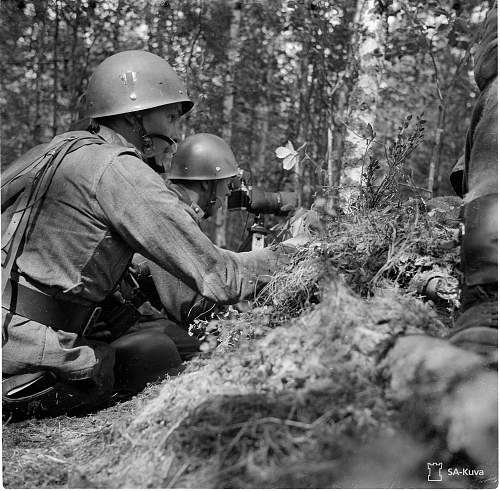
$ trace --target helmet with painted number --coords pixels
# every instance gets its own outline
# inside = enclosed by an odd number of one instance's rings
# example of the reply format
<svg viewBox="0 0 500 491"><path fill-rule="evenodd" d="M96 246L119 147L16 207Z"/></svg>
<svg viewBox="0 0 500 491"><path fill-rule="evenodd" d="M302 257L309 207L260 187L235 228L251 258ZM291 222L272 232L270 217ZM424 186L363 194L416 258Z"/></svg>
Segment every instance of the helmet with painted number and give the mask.
<svg viewBox="0 0 500 491"><path fill-rule="evenodd" d="M207 133L200 133L190 136L182 142L172 160L171 166L166 173L166 177L171 180L216 180L234 177L238 175L238 168L234 154L228 144L221 138L215 135Z"/></svg>
<svg viewBox="0 0 500 491"><path fill-rule="evenodd" d="M181 103L183 115L193 107L193 103L188 96L186 87L170 65L162 58L149 52L137 50L119 52L107 58L98 66L90 78L85 98L85 107L83 117L90 118L104 117L145 110L176 103Z"/></svg>

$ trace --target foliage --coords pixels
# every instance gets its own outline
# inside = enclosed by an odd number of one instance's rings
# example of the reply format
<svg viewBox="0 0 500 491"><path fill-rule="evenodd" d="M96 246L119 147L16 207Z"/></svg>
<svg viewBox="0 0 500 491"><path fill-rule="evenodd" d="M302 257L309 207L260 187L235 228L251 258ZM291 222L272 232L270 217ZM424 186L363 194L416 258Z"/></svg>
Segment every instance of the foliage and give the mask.
<svg viewBox="0 0 500 491"><path fill-rule="evenodd" d="M413 115L409 114L398 129L398 133L395 140L390 145L384 145L385 157L385 171L381 179L378 171L382 168L379 159L367 154L368 162L362 171L360 185L361 191L360 196L361 204L369 209L399 201L403 195L400 187L406 185L411 180L407 162L408 158L424 138L424 125L426 121L421 117L424 115L418 115L415 127L411 132L408 128ZM376 135L373 131L368 146L369 148Z"/></svg>
<svg viewBox="0 0 500 491"><path fill-rule="evenodd" d="M371 296L381 289L396 289L411 290L410 283L416 275L440 266L449 276L456 276L458 263L457 222L450 226L443 226L435 212L427 212L424 203L415 199L402 203L385 203L385 207L370 209L362 207L350 215L343 215L336 220L330 222L325 235L317 238L297 253L293 262L282 272L277 273L260 294L259 299L262 305L270 305L273 309L273 320L297 316L311 305L322 301L322 286L334 277L342 278L353 291L363 296ZM456 291L454 297L448 302L446 316L456 309Z"/></svg>
<svg viewBox="0 0 500 491"><path fill-rule="evenodd" d="M440 332L442 327L430 310L415 299L398 295L361 299L335 280L325 292L325 302L293 322L270 329L264 317L257 313L244 314L238 319L221 321L221 330L242 332L239 341L229 350L217 350L190 363L186 371L176 378L169 378L151 394L151 388L123 408L118 406L85 418L57 418L44 422L28 422L4 427L4 483L8 486L31 487L60 487L71 481L68 476L86 476L92 488L247 487L341 487L357 476L350 464L362 447L380 434L393 435L402 432L397 416L384 396L384 390L376 375L377 358L389 338L398 333ZM420 458L411 463L409 474L396 469L394 477L406 482L418 481ZM19 439L16 450L13 439L25 431L27 440ZM257 337L251 332L260 326L262 331ZM47 441L51 442L52 452L47 449ZM20 468L31 472L13 472Z"/></svg>
<svg viewBox="0 0 500 491"><path fill-rule="evenodd" d="M226 86L227 52L231 11L235 4L225 0L182 0L134 2L130 0L80 1L50 0L6 0L1 4L2 76L2 165L7 165L22 152L64 130L78 117L79 99L95 66L106 56L123 49L148 49L166 58L186 80L196 105L182 123L183 134L205 131L222 135L224 126L223 102L228 90ZM229 91L234 97L231 144L241 166L252 173L254 185L264 186L272 191L300 186L302 202L308 207L325 184L329 132L334 137L335 165L342 167L342 141L336 138L345 128L345 115L349 113L349 93L358 76L358 67L351 57L353 36L363 28L353 21L357 2L322 0L294 1L276 0L264 1L239 2L241 19L233 86ZM475 95L471 74L470 48L478 36L488 3L478 0L460 2L399 0L379 3L379 12L387 21L387 45L380 50L385 64L374 127L382 139L397 132L396 125L409 111L427 114L427 131L418 152L414 152L407 161L416 185L424 188L431 156L437 155L436 193L448 192L447 173L462 151L467 122ZM308 142L307 153L314 165L301 166L292 173L282 168L273 151L287 142ZM231 246L240 237L245 217L231 218ZM442 141L436 153L434 136L440 126L443 130ZM445 107L444 116L439 115L439 106Z"/></svg>

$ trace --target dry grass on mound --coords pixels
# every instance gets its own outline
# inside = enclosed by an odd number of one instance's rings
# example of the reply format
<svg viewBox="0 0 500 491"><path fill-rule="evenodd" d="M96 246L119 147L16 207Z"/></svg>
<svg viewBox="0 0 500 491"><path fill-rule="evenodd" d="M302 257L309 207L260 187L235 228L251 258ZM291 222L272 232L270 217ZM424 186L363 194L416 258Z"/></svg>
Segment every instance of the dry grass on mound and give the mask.
<svg viewBox="0 0 500 491"><path fill-rule="evenodd" d="M379 378L378 361L396 335L420 331L442 336L446 331L429 304L402 292L415 274L438 264L452 272L458 251L443 247L453 239L453 231L418 211L412 203L399 208L389 208L362 216L345 217L330 227L327 236L299 252L293 267L275 277L259 299L267 306L217 322L222 342L218 348L190 362L182 375L164 381L154 398L137 397L138 404L145 404L132 419L128 413L114 416L112 427L100 438L93 433L88 441L58 441L56 458L65 455L67 474L89 476L93 487L194 487L198 488L229 487L347 487L366 484L387 487L423 487L426 481L425 463L433 458L433 449L428 442L425 451L411 438L401 435L398 414L385 397L385 389ZM6 465L13 469L29 467L39 474L38 479L7 472L9 486L30 483L63 486L65 477L55 462L41 462L35 449L31 460L12 452ZM381 466L386 472L373 477ZM96 425L86 418L82 424ZM36 423L29 427L36 433Z"/></svg>
<svg viewBox="0 0 500 491"><path fill-rule="evenodd" d="M384 390L378 381L377 360L395 334L407 332L442 332L443 328L430 309L417 300L395 293L364 300L355 295L340 282L334 281L325 289L323 302L287 326L276 327L260 338L251 342L242 335L238 346L194 362L184 374L165 383L157 398L144 408L127 430L130 443L121 449L120 461L108 469L102 483L122 487L330 487L349 478L349 460L369 438L382 432L393 435L397 419L384 397ZM235 329L235 320L227 321L226 330ZM258 323L258 315L251 322Z"/></svg>
<svg viewBox="0 0 500 491"><path fill-rule="evenodd" d="M446 274L456 277L459 255L456 223L452 228L433 213L426 213L418 201L414 200L399 206L389 206L384 209L346 216L336 222L331 223L325 236L300 250L292 263L285 271L278 273L262 291L258 299L261 304L273 306L276 319L296 316L312 303L321 301L321 283L335 275L344 280L347 285L362 296L370 296L379 288L407 288L416 275L438 268Z"/></svg>

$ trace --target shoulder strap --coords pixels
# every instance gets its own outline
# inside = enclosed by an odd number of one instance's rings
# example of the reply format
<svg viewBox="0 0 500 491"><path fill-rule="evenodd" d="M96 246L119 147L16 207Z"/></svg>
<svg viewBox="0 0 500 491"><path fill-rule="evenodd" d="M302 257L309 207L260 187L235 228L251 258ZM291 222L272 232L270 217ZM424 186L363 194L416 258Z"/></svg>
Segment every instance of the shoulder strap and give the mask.
<svg viewBox="0 0 500 491"><path fill-rule="evenodd" d="M28 165L9 181L10 183L20 175L25 175L25 186L21 194L15 203L16 207L8 227L2 238L2 294L9 280L17 258L22 251L23 243L29 219L42 202L52 181L54 174L66 155L86 145L106 143L102 139L95 137L80 138L73 136L63 140L46 152L37 162L33 162Z"/></svg>

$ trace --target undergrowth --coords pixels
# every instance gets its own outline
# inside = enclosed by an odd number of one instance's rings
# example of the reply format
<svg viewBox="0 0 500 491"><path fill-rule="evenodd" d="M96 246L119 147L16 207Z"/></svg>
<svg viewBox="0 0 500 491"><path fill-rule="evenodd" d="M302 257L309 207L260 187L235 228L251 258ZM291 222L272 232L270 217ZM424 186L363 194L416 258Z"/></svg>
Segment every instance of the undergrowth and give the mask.
<svg viewBox="0 0 500 491"><path fill-rule="evenodd" d="M389 341L398 334L424 332L442 336L444 329L430 308L414 298L393 292L363 300L338 280L331 280L323 289L323 301L292 321L272 328L265 310L242 315L238 318L218 320L221 332L241 332L230 349L216 349L193 362L183 375L166 383L156 399L149 404L128 429L129 439L137 443L128 448L119 464L111 470L115 485L126 487L293 487L331 487L350 477L352 459L356 460L356 453L369 439L386 433L394 436L398 426L393 407L385 400L383 387L378 380L377 361ZM252 330L260 325L261 336L252 337Z"/></svg>
<svg viewBox="0 0 500 491"><path fill-rule="evenodd" d="M324 281L336 277L343 280L352 290L363 297L370 297L379 289L395 288L408 289L413 278L423 272L438 268L446 275L458 276L458 229L444 225L434 216L429 215L423 203L417 200L410 200L400 205L390 205L380 209L369 210L345 216L340 220L330 223L323 236L313 241L297 253L292 263L283 271L275 275L272 280L259 294L258 303L272 307L276 319L297 316L307 307L321 300L321 286ZM456 305L450 302L450 309Z"/></svg>
<svg viewBox="0 0 500 491"><path fill-rule="evenodd" d="M394 193L395 180L402 175L396 169L382 187L360 195L365 201L350 214L330 219L322 231L297 252L289 266L277 274L260 293L252 310L242 314L233 309L191 327L204 341L204 353L190 362L182 375L167 379L133 419L123 417L104 438L91 440L94 452L79 463L81 472L95 478L95 487L217 488L358 487L374 486L421 487L426 484L425 463L435 455L432 445L422 449L419 443L405 435L402 421L386 396L377 363L397 336L408 334L446 335L447 329L439 318L431 301L423 301L422 292L413 290L414 278L439 268L442 275L457 276L458 255L456 222L448 221L418 199L400 203ZM455 305L450 301L442 316L450 316ZM60 468L55 479L43 481L62 485ZM393 148L393 152L404 152L404 148Z"/></svg>

